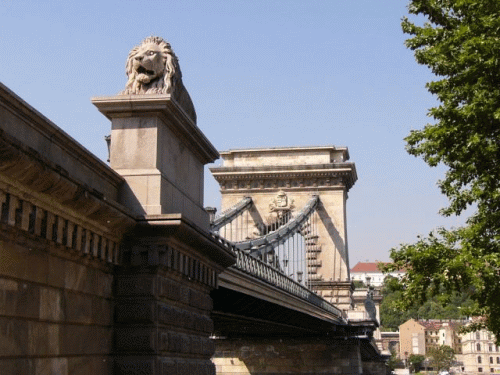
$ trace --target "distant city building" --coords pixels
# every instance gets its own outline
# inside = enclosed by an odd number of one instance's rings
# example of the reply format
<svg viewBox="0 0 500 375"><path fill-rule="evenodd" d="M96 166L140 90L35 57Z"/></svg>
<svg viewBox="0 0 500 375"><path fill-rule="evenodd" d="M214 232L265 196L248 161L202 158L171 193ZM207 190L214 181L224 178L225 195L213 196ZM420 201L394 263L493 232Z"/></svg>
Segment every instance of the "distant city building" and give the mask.
<svg viewBox="0 0 500 375"><path fill-rule="evenodd" d="M411 319L399 326L400 350L400 358L406 361L411 354L419 354L427 356L430 348L445 345L449 346L454 349L456 358L456 365L452 369L454 373L459 373L469 375L480 375L485 373L494 374L500 374L500 348L496 346L494 336L491 332L484 330L468 333L460 333L460 329L470 321L462 320L417 320Z"/></svg>
<svg viewBox="0 0 500 375"><path fill-rule="evenodd" d="M462 356L461 360L462 364L457 370L465 374L471 375L475 374L479 375L484 373L495 374L500 374L500 356L499 347L495 345L495 339L493 334L486 329L461 335L462 341Z"/></svg>
<svg viewBox="0 0 500 375"><path fill-rule="evenodd" d="M459 334L459 329L467 322L460 320L417 320L411 319L399 326L400 334L400 358L405 359L411 354L417 354L426 355L430 348L445 345L449 346L454 350L456 355L462 355L462 340Z"/></svg>
<svg viewBox="0 0 500 375"><path fill-rule="evenodd" d="M368 277L370 285L377 287L382 286L385 278L388 275L399 278L406 273L403 271L398 271L387 274L382 273L382 272L379 268L379 264L383 264L380 262L358 262L350 271L352 281L361 281L366 285L368 282Z"/></svg>
<svg viewBox="0 0 500 375"><path fill-rule="evenodd" d="M390 355L394 352L395 353L399 353L400 351L400 345L399 332L392 332L382 331L381 333L380 331L381 342L381 346L382 354L389 355Z"/></svg>

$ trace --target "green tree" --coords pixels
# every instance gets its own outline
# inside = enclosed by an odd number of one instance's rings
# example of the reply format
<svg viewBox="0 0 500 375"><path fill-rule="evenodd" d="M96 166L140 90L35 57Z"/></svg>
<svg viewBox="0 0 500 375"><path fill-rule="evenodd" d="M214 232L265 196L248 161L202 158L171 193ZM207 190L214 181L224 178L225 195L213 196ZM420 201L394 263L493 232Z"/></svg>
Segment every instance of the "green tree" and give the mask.
<svg viewBox="0 0 500 375"><path fill-rule="evenodd" d="M442 346L429 348L427 355L430 361L431 366L438 371L445 370L449 370L453 364L455 360L455 355L454 351L451 347L444 345L440 345Z"/></svg>
<svg viewBox="0 0 500 375"><path fill-rule="evenodd" d="M450 204L440 212L445 216L460 215L468 208L474 210L462 227L450 229L439 228L413 244L404 244L390 251L394 263L387 270L406 268L407 274L403 281L403 299L399 307L406 308L415 304L420 304L431 296L445 292L444 298L452 299L453 291L468 290L472 302L463 312L468 315L484 316L482 320L468 327L472 330L486 326L500 342L500 233L500 0L411 0L408 7L409 14L425 17L428 22L421 24L419 16L412 21L405 17L402 22L403 31L411 36L405 45L414 52L417 62L428 66L438 79L427 84L428 90L438 98L439 105L429 110L429 116L435 120L420 130L412 131L406 139L408 152L412 155L422 157L429 166L445 165L447 169L443 179L437 183Z"/></svg>
<svg viewBox="0 0 500 375"><path fill-rule="evenodd" d="M411 354L408 358L408 362L410 369L411 372L419 372L425 359L425 356L417 354Z"/></svg>
<svg viewBox="0 0 500 375"><path fill-rule="evenodd" d="M366 286L363 281L358 280L354 280L353 282L355 289L361 289L366 288Z"/></svg>
<svg viewBox="0 0 500 375"><path fill-rule="evenodd" d="M392 350L391 351L391 356L388 361L387 364L390 370L393 370L397 368L402 368L404 367L403 363L398 357L396 351Z"/></svg>
<svg viewBox="0 0 500 375"><path fill-rule="evenodd" d="M404 294L402 286L395 277L387 276L382 287L382 299L380 307L380 311L381 329L385 331L394 331L398 330L399 326L411 318L416 319L459 319L465 317L462 310L474 303L469 298L467 292L459 293L452 293L450 296L444 295L433 296L419 306L415 304L404 310L398 309Z"/></svg>
<svg viewBox="0 0 500 375"><path fill-rule="evenodd" d="M403 297L403 291L397 279L391 276L387 276L382 287L382 299L380 307L380 321L382 331L398 331L399 326L411 318L417 318L417 310L415 307L411 307L403 311L397 308L399 303Z"/></svg>

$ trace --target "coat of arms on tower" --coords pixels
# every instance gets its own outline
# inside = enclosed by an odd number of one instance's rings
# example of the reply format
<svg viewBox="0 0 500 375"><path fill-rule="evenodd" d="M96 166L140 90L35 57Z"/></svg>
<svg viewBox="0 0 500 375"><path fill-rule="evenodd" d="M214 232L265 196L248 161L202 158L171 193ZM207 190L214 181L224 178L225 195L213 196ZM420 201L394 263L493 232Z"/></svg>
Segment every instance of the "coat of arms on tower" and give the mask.
<svg viewBox="0 0 500 375"><path fill-rule="evenodd" d="M294 201L293 199L289 199L284 191L280 190L282 191L279 191L276 197L272 201L269 206L270 212L276 214L278 218L281 218L284 214L285 213L291 211L295 206L293 205Z"/></svg>

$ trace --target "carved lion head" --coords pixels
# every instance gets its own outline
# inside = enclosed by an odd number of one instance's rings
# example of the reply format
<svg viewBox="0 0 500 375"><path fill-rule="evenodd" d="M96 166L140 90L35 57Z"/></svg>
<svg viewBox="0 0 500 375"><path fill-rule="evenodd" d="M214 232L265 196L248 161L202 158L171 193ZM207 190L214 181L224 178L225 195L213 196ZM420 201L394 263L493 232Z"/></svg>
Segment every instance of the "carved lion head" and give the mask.
<svg viewBox="0 0 500 375"><path fill-rule="evenodd" d="M169 43L158 37L151 36L145 39L140 45L133 48L129 53L126 65L126 72L128 79L125 90L120 94L167 94L171 93L176 81L181 79L181 74L177 59Z"/></svg>
<svg viewBox="0 0 500 375"><path fill-rule="evenodd" d="M196 113L190 97L182 82L182 76L177 57L174 53L169 43L159 37L152 36L145 39L140 45L133 48L129 53L126 65L126 73L128 77L128 81L125 88L119 95L154 94L171 94L174 101L181 107L194 123L196 123Z"/></svg>

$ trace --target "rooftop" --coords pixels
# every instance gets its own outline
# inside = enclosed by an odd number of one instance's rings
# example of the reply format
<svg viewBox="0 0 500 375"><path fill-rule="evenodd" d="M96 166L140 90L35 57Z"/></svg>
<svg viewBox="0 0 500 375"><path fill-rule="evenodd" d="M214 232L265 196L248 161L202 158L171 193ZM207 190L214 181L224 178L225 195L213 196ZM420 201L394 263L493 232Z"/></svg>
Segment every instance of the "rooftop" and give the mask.
<svg viewBox="0 0 500 375"><path fill-rule="evenodd" d="M351 269L350 273L379 273L383 272L379 269L379 265L383 265L388 263L380 262L359 262ZM405 272L402 270L398 270L400 271L395 271L398 272Z"/></svg>

